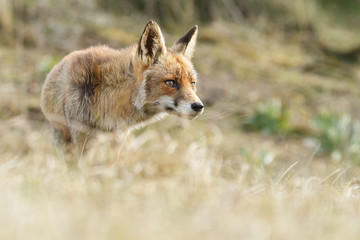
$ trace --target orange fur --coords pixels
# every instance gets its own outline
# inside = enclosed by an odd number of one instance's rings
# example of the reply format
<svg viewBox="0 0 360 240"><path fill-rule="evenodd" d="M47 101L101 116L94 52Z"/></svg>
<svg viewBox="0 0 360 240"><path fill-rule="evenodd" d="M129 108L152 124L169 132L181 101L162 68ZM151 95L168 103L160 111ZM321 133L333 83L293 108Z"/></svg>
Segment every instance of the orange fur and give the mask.
<svg viewBox="0 0 360 240"><path fill-rule="evenodd" d="M196 94L196 73L191 63L191 57L197 34L197 26L193 27L190 31L177 41L172 48L166 48L160 28L154 21L150 21L146 26L138 44L135 44L124 49L117 50L104 46L99 46L72 52L56 65L47 76L43 87L41 99L41 107L44 114L54 128L55 136L55 143L83 143L85 138L93 135L96 130L111 131L119 129L124 130L135 126L142 125L160 118L168 113L188 118L194 118L203 112L203 106Z"/></svg>

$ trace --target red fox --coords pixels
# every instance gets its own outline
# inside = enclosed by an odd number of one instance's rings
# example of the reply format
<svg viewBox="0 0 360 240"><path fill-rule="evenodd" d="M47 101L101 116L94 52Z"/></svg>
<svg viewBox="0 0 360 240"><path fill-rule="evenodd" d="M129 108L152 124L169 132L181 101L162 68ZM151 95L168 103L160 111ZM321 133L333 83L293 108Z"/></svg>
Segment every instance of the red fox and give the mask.
<svg viewBox="0 0 360 240"><path fill-rule="evenodd" d="M204 105L196 94L197 75L191 62L192 53L194 49L198 31L198 27L194 26L170 48L166 47L162 33L156 21L149 21L146 26L138 43L123 49L118 50L103 46L90 47L84 50L75 51L64 57L49 73L42 88L41 101L41 108L45 116L54 129L54 142L55 146L69 143L82 144L98 130L109 131L124 130L148 124L162 118L169 113L185 118L191 119L196 117L204 111Z"/></svg>

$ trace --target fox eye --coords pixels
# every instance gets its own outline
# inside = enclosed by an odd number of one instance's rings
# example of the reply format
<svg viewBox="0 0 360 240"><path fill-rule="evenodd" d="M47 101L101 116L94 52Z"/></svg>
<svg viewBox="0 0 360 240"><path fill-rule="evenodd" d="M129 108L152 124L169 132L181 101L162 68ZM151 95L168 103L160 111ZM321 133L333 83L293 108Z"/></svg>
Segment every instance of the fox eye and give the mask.
<svg viewBox="0 0 360 240"><path fill-rule="evenodd" d="M192 87L193 86L196 86L196 83L195 82L191 82Z"/></svg>
<svg viewBox="0 0 360 240"><path fill-rule="evenodd" d="M174 88L178 88L178 83L176 81L172 80L166 80L164 83L169 87Z"/></svg>

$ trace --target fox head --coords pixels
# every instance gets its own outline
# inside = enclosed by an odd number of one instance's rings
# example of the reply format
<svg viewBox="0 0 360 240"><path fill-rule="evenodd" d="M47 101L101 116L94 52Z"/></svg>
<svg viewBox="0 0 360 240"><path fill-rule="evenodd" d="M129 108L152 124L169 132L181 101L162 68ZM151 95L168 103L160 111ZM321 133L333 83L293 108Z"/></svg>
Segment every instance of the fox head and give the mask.
<svg viewBox="0 0 360 240"><path fill-rule="evenodd" d="M196 93L197 75L191 62L191 58L195 45L198 31L198 27L194 26L170 48L166 48L164 39L159 26L156 22L150 21L145 28L137 46L136 59L140 66L141 70L139 76L142 80L134 102L136 108L158 113L163 112L176 115L180 117L191 119L201 114L204 110L203 104Z"/></svg>

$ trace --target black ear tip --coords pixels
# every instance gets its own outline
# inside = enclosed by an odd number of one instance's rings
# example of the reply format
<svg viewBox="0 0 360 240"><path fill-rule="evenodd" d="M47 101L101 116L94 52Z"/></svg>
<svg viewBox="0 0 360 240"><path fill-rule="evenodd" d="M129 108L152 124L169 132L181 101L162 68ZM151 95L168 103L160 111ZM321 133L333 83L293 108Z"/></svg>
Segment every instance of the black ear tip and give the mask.
<svg viewBox="0 0 360 240"><path fill-rule="evenodd" d="M198 30L198 25L196 25L192 27L188 32L188 34L192 35L196 33Z"/></svg>
<svg viewBox="0 0 360 240"><path fill-rule="evenodd" d="M198 29L198 25L194 25L189 31L190 32L195 33Z"/></svg>
<svg viewBox="0 0 360 240"><path fill-rule="evenodd" d="M156 22L157 21L151 20L146 24L146 26L150 26L153 25L151 26L158 25Z"/></svg>

